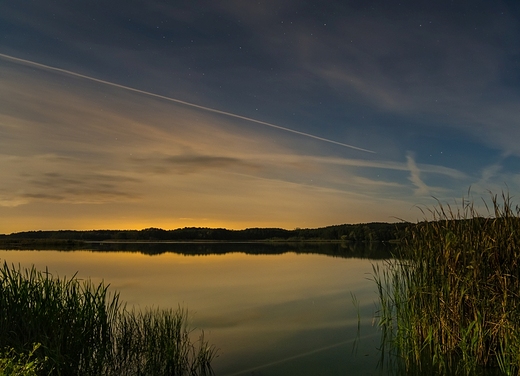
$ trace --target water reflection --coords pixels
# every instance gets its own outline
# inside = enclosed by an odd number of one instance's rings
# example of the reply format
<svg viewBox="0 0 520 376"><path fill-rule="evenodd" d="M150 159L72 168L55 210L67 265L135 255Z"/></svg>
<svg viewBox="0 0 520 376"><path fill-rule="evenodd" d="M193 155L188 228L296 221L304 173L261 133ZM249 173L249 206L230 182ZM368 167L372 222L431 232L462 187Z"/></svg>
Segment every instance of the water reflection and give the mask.
<svg viewBox="0 0 520 376"><path fill-rule="evenodd" d="M373 321L377 305L376 288L370 278L373 264L381 261L365 258L370 255L379 259L388 257L389 249L376 246L366 247L350 244L207 244L92 244L90 251L0 251L0 260L27 266L34 264L38 269L48 268L49 272L62 276L78 273L79 278L103 279L121 294L121 298L131 305L171 307L180 304L187 307L192 315L192 325L205 330L206 338L220 348L219 356L213 364L217 375L314 375L381 374L376 365L380 355L377 350L380 338L378 330ZM359 303L357 308L350 295L354 293ZM206 255L203 257L189 257L185 255ZM358 308L360 317L358 334Z"/></svg>
<svg viewBox="0 0 520 376"><path fill-rule="evenodd" d="M157 255L165 253L175 253L185 255L204 255L234 253L257 254L265 254L269 255L289 253L306 254L316 254L347 258L359 258L382 259L389 258L396 245L391 243L375 242L304 242L236 242L232 243L222 242L136 242L129 243L111 242L92 242L85 245L85 250L115 252L137 252L149 255ZM78 250L78 248L72 248L68 250Z"/></svg>

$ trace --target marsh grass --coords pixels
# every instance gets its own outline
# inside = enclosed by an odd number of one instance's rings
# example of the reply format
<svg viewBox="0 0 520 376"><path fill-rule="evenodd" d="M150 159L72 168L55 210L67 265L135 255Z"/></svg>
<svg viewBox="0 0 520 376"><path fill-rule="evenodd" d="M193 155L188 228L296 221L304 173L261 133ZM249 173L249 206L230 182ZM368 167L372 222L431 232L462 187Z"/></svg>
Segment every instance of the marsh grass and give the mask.
<svg viewBox="0 0 520 376"><path fill-rule="evenodd" d="M177 310L152 310L140 311L132 310L121 316L114 331L117 339L114 344L113 351L116 359L111 363L115 366L111 373L115 374L148 375L209 375L213 374L210 364L215 355L215 349L204 340L203 331L195 343L191 340L192 332L187 325L188 314L186 310L179 307Z"/></svg>
<svg viewBox="0 0 520 376"><path fill-rule="evenodd" d="M37 376L38 372L42 370L45 360L38 359L34 356L34 352L40 347L40 344L35 344L30 352L26 354L18 354L13 348L9 348L0 353L0 375L5 376Z"/></svg>
<svg viewBox="0 0 520 376"><path fill-rule="evenodd" d="M198 341L192 342L192 332L187 325L187 311L183 309L171 310L148 309L144 311L129 310L120 302L118 293L111 294L104 283L96 285L89 280L80 280L74 276L70 278L55 278L50 273L37 271L33 267L29 269L10 267L5 262L0 269L0 348L7 348L16 353L29 353L42 363L41 374L72 375L201 375L212 374L210 363L215 355L215 349L207 344L202 335ZM40 344L37 348L32 348L34 342Z"/></svg>
<svg viewBox="0 0 520 376"><path fill-rule="evenodd" d="M491 196L492 206L488 207L489 217L481 217L472 203L464 200L458 208L440 204L429 212L434 219L419 223L411 228L407 234L397 257L390 261L385 269L373 268L381 302L380 323L383 330L383 353L393 353L394 357L408 372L427 371L433 374L474 374L484 369L495 368L508 375L518 375L520 370L520 212L517 206L514 210L509 195L502 194L500 199L496 196Z"/></svg>

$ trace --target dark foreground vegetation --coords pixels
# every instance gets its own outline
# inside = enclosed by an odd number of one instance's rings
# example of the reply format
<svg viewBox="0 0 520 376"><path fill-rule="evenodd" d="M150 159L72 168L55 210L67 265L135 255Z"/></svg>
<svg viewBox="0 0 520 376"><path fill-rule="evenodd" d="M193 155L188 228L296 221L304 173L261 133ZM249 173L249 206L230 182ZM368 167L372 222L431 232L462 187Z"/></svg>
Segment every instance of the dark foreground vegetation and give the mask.
<svg viewBox="0 0 520 376"><path fill-rule="evenodd" d="M381 323L384 335L383 342L393 355L390 359L403 366L407 374L475 374L484 370L499 370L501 374L520 375L520 212L518 207L513 208L509 196L503 194L500 200L493 196L489 216L484 218L476 212L472 203L463 201L459 208L440 205L431 212L434 220L419 223L408 229L398 257L389 261L389 268L385 271L375 270L375 278L379 288L381 303Z"/></svg>
<svg viewBox="0 0 520 376"><path fill-rule="evenodd" d="M215 349L204 340L203 334L196 340L192 342L192 332L187 326L187 311L181 308L174 310L148 309L144 311L128 310L120 301L117 293L111 294L103 283L95 285L88 280L54 278L47 272L11 267L4 263L0 271L0 375L209 375L213 374L210 364L215 355Z"/></svg>
<svg viewBox="0 0 520 376"><path fill-rule="evenodd" d="M51 247L58 246L67 246L74 247L79 245L83 242L114 241L128 242L135 241L160 242L169 241L295 241L390 241L401 238L405 229L410 223L384 223L346 224L313 229L300 229L288 230L277 228L252 228L241 230L233 230L218 228L184 228L172 230L165 230L157 228L150 228L142 230L109 230L75 231L64 230L58 231L31 231L15 233L7 235L0 235L0 245L21 246L37 243Z"/></svg>

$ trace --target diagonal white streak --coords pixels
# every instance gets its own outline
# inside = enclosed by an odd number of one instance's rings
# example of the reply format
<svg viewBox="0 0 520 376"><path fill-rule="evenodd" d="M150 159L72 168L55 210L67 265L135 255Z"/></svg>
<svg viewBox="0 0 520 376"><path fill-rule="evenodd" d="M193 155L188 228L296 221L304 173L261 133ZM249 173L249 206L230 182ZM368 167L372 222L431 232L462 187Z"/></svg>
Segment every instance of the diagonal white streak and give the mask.
<svg viewBox="0 0 520 376"><path fill-rule="evenodd" d="M103 84L146 95L177 103L206 111L240 119L250 122L263 125L288 132L326 142L357 150L370 153L377 153L374 151L370 150L332 140L281 126L247 117L232 113L216 109L203 106L169 97L138 89L99 79L78 73L55 67L46 65L32 61L11 56L0 53L0 57L25 64L63 73Z"/></svg>

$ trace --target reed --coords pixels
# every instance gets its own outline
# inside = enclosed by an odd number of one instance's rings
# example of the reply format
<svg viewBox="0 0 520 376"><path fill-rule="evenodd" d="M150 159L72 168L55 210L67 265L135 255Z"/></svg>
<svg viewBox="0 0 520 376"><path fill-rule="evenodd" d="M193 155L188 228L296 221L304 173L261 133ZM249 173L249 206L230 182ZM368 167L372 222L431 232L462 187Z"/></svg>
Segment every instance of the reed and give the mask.
<svg viewBox="0 0 520 376"><path fill-rule="evenodd" d="M29 269L9 267L5 262L0 270L0 348L8 348L19 354L28 353L37 358L42 367L41 374L70 375L201 375L212 374L210 363L215 355L215 349L200 337L198 348L191 342L191 332L187 326L187 310L147 310L143 311L129 310L120 302L118 293L111 294L104 283L96 285L89 280L80 280L74 276L70 278L55 278L48 271L40 272L33 267ZM32 348L34 342L40 344L37 348Z"/></svg>
<svg viewBox="0 0 520 376"><path fill-rule="evenodd" d="M151 309L140 311L133 310L121 315L114 330L115 340L113 348L114 357L110 374L118 375L122 374L141 375L213 375L210 364L215 355L215 348L207 344L202 331L197 341L193 342L191 338L193 332L187 327L188 312L180 307L176 310L170 309L169 310Z"/></svg>
<svg viewBox="0 0 520 376"><path fill-rule="evenodd" d="M509 195L503 194L500 198L495 195L491 197L492 206L488 207L489 216L481 217L471 202L463 200L456 208L438 203L437 207L429 211L433 219L419 223L411 227L406 235L399 253L384 270L374 269L374 274L381 302L380 323L383 330L383 342L407 369L429 370L435 374L473 374L486 368L496 368L506 375L520 375L520 212L518 205L514 210Z"/></svg>
<svg viewBox="0 0 520 376"><path fill-rule="evenodd" d="M34 357L34 353L40 346L40 344L35 344L32 350L27 354L18 354L13 348L9 348L0 353L0 375L5 376L37 376L39 371L43 370L43 364L45 360L42 362L41 360Z"/></svg>

